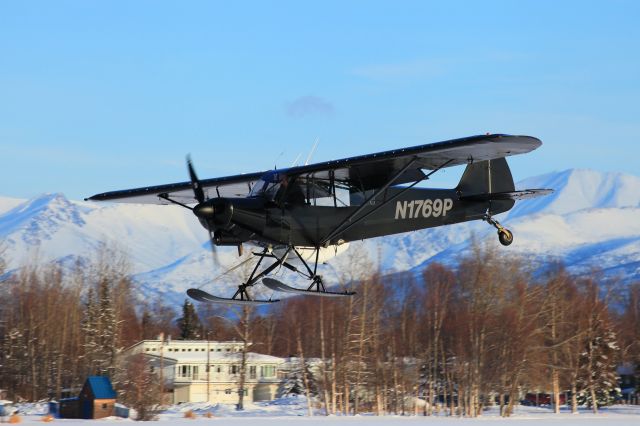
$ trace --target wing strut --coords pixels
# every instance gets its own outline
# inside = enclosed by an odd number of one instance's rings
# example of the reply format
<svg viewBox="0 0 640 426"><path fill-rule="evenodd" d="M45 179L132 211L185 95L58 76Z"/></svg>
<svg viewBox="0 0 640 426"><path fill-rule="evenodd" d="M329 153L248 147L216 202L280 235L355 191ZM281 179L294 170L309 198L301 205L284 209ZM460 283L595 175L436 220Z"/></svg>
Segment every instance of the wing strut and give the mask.
<svg viewBox="0 0 640 426"><path fill-rule="evenodd" d="M406 165L384 185L381 187L364 202L350 215L339 224L336 228L320 241L320 246L322 246L339 234L345 232L349 229L404 193L422 181L429 178L429 177L442 168L447 166L447 165L454 160L449 160L430 172L430 173L415 181L410 186L406 187L368 212L364 215L354 220L353 220L368 204L371 201L391 186L396 179L400 176L419 158L413 157L411 161Z"/></svg>

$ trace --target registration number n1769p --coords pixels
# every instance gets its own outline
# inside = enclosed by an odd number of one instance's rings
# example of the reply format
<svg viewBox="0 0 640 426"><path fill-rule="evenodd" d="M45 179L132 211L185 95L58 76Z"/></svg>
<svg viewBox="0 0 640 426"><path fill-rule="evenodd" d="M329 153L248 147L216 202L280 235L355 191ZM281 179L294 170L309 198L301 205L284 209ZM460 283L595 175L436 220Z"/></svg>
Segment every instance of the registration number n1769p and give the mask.
<svg viewBox="0 0 640 426"><path fill-rule="evenodd" d="M395 219L406 219L423 217L424 218L446 216L447 212L451 210L454 202L450 198L442 199L436 198L438 199L433 199L405 201L398 201L396 205L395 215Z"/></svg>

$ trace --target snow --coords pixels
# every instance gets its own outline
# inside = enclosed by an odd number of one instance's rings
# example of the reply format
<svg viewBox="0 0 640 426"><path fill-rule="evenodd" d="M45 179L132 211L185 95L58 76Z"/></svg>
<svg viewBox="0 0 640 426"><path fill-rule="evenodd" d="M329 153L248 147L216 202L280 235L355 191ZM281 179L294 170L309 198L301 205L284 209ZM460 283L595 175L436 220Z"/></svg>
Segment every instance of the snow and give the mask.
<svg viewBox="0 0 640 426"><path fill-rule="evenodd" d="M517 406L513 416L508 418L500 418L497 407L491 407L476 419L440 416L376 416L369 414L354 416L324 416L322 410L315 408L313 418L307 415L306 398L293 396L263 403L245 404L245 411L236 411L234 405L227 405L199 403L183 404L170 407L159 415L158 422L152 424L169 424L173 426L201 426L223 422L239 426L258 424L280 426L298 424L313 425L355 425L368 424L401 425L424 424L435 425L470 424L497 425L507 423L511 425L528 425L537 424L571 426L586 425L637 425L640 420L640 406L619 405L601 409L600 413L595 415L586 409L581 408L579 414L572 414L564 408L560 414L554 414L550 408ZM41 424L41 418L46 412L46 404L18 404L19 408L23 414L23 424L32 425ZM91 420L69 419L55 419L53 423L76 424L80 425L96 424ZM121 422L130 422L131 420L114 417L98 420L105 423ZM185 418L185 413L190 410L196 415L195 419ZM212 413L212 418L205 417L205 413Z"/></svg>
<svg viewBox="0 0 640 426"><path fill-rule="evenodd" d="M9 197L1 197L0 195L0 215L3 214L8 211L25 202L27 200L15 198Z"/></svg>
<svg viewBox="0 0 640 426"><path fill-rule="evenodd" d="M206 353L202 352L166 352L164 356L165 358L173 359L179 362L198 361L206 362L208 360L211 362L226 361L231 362L241 360L243 354L236 352L227 353L223 352L210 352ZM247 352L246 357L247 362L280 363L284 362L282 358L251 352Z"/></svg>
<svg viewBox="0 0 640 426"><path fill-rule="evenodd" d="M517 188L553 188L556 192L546 197L518 202L510 212L498 216L498 220L514 232L515 240L511 246L504 248L497 242L495 229L480 221L471 222L401 234L352 243L348 252L320 266L319 273L323 275L327 287L336 286L339 281L337 274L344 271L352 253L366 252L373 263L380 259L382 272L417 270L436 260L453 266L462 254L467 253L473 238L494 246L500 251L531 260L531 265L541 265L545 260L563 259L569 272L578 273L591 270L594 266L625 283L640 280L640 177L618 173L607 173L591 170L573 169L530 178L518 183ZM130 254L131 272L146 295L160 293L179 304L184 300L184 292L191 287L200 288L224 296L230 296L241 277L234 273L215 279L222 271L238 263L235 247L218 247L219 266L213 265L207 233L188 210L175 206L93 203L68 200L61 194L45 194L29 201L0 197L0 237L5 245L9 270L36 258L40 261L54 261L64 265L73 265L76 260L89 260L105 242ZM283 297L261 286L252 287L255 298ZM277 277L289 284L299 284L296 274L280 272Z"/></svg>

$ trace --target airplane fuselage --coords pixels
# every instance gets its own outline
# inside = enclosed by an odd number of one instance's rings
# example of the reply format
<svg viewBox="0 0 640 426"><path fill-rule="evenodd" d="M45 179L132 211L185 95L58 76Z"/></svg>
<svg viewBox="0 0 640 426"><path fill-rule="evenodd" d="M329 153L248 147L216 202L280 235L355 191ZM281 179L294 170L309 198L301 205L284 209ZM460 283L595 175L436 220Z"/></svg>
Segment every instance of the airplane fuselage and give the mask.
<svg viewBox="0 0 640 426"><path fill-rule="evenodd" d="M258 199L225 199L232 206L227 229L220 234L230 236L229 243L252 240L261 243L311 247L340 244L352 241L481 219L490 207L490 214L498 214L509 210L515 202L511 200L477 201L461 200L459 192L454 189L389 188L384 195L369 204L363 214L367 216L350 226L349 218L360 206L336 207L332 206L294 205L279 205ZM341 225L344 231L328 241L322 243L325 238Z"/></svg>

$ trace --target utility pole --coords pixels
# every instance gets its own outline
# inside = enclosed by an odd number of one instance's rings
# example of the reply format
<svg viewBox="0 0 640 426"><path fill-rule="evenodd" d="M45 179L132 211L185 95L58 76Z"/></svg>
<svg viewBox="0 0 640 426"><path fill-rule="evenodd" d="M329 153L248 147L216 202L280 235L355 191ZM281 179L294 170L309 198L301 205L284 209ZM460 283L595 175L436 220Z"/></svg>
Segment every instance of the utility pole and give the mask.
<svg viewBox="0 0 640 426"><path fill-rule="evenodd" d="M160 398L161 404L164 404L164 343L164 334L165 333L161 332L159 338L160 336L160 375L159 373L160 379Z"/></svg>
<svg viewBox="0 0 640 426"><path fill-rule="evenodd" d="M210 402L210 331L207 331L207 364L206 368L207 380L207 402Z"/></svg>

